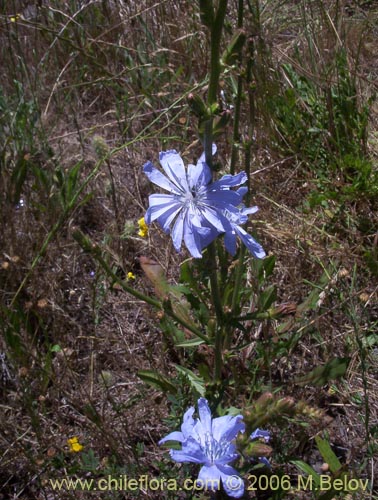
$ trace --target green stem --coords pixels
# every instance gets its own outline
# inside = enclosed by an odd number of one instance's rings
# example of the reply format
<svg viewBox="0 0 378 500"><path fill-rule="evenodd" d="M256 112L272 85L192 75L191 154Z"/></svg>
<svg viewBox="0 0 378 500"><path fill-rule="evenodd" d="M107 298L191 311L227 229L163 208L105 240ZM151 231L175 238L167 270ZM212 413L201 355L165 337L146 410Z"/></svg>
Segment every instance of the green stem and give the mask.
<svg viewBox="0 0 378 500"><path fill-rule="evenodd" d="M223 325L224 319L222 302L219 289L217 272L216 249L215 244L213 241L207 248L211 290L212 300L216 316L216 322L215 343L214 348L215 354L214 377L214 381L220 381L223 362L223 342L224 338L223 331Z"/></svg>
<svg viewBox="0 0 378 500"><path fill-rule="evenodd" d="M227 5L227 0L219 0L219 4L216 13L213 25L211 31L211 43L210 76L208 95L208 104L211 105L217 102L217 95L221 70L220 59L220 45Z"/></svg>
<svg viewBox="0 0 378 500"><path fill-rule="evenodd" d="M233 136L232 148L230 169L230 173L233 175L235 171L239 141L239 128L241 105L242 98L243 80L243 76L239 73L238 77L237 88L237 95L235 105L234 119ZM238 27L240 30L243 26L244 0L239 0L238 5ZM239 49L238 60L239 64L241 63L242 49Z"/></svg>
<svg viewBox="0 0 378 500"><path fill-rule="evenodd" d="M207 101L208 106L213 114L213 108L217 101L219 82L221 72L220 55L220 50L221 40L227 6L227 0L219 0L214 19L211 26L210 41L211 50L210 59L210 74ZM213 242L207 247L210 278L212 300L217 320L217 326L215 338L215 354L214 381L220 381L223 362L223 307L219 288L217 272L217 255L215 243ZM211 168L212 161L213 117L205 123L204 145L206 161Z"/></svg>
<svg viewBox="0 0 378 500"><path fill-rule="evenodd" d="M223 308L218 283L217 271L216 256L216 252L215 243L213 242L207 247L210 279L210 283L211 287L212 297L214 308L217 319L218 324L222 324L223 320Z"/></svg>
<svg viewBox="0 0 378 500"><path fill-rule="evenodd" d="M237 157L237 154L239 146L239 129L240 115L242 95L242 76L240 75L238 76L237 91L237 95L235 105L234 123L233 130L233 138L231 158L230 171L232 175L235 173L235 169Z"/></svg>

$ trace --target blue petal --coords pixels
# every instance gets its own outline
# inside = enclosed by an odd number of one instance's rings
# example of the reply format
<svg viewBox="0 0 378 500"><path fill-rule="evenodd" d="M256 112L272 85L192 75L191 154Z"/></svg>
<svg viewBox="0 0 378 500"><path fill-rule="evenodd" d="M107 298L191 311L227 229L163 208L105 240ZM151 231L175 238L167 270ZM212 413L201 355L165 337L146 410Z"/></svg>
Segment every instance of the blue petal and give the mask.
<svg viewBox="0 0 378 500"><path fill-rule="evenodd" d="M224 236L224 241L226 250L233 256L236 254L237 247L235 231L231 230L233 231L228 231Z"/></svg>
<svg viewBox="0 0 378 500"><path fill-rule="evenodd" d="M183 418L183 422L181 426L181 430L184 436L188 437L192 434L195 423L195 421L192 417L195 411L195 407L190 407L185 413Z"/></svg>
<svg viewBox="0 0 378 500"><path fill-rule="evenodd" d="M206 491L218 491L220 488L220 482L221 474L219 470L216 465L209 465L211 466L204 465L199 472L198 478L196 482L196 488L202 488Z"/></svg>
<svg viewBox="0 0 378 500"><path fill-rule="evenodd" d="M237 471L232 467L228 465L218 465L218 469L219 469L223 487L227 495L235 498L239 498L243 496L244 492L244 481L238 475Z"/></svg>
<svg viewBox="0 0 378 500"><path fill-rule="evenodd" d="M208 463L208 458L202 450L200 443L191 437L190 437L182 444L182 450L170 450L170 454L171 458L177 462Z"/></svg>
<svg viewBox="0 0 378 500"><path fill-rule="evenodd" d="M170 179L177 187L179 191L189 192L189 190L186 173L185 166L181 157L174 149L169 151L161 152L159 156L160 163Z"/></svg>
<svg viewBox="0 0 378 500"><path fill-rule="evenodd" d="M200 234L200 245L202 251L205 247L206 247L219 235L219 231L212 226L209 227L209 232L205 234Z"/></svg>
<svg viewBox="0 0 378 500"><path fill-rule="evenodd" d="M202 258L202 246L201 242L203 237L206 237L210 230L205 227L198 227L193 225L189 219L188 215L190 216L193 214L187 214L184 224L184 238L185 244L191 255L195 258Z"/></svg>
<svg viewBox="0 0 378 500"><path fill-rule="evenodd" d="M158 218L157 220L162 227L165 232L169 234L170 230L170 226L173 221L179 212L179 211L183 209L181 205L177 207L177 205L176 205L174 206L173 206Z"/></svg>
<svg viewBox="0 0 378 500"><path fill-rule="evenodd" d="M241 187L236 190L236 191L240 196L244 197L245 195L248 191L248 187L244 186L245 187Z"/></svg>
<svg viewBox="0 0 378 500"><path fill-rule="evenodd" d="M254 207L245 208L244 206L241 211L242 215L247 215L256 213L259 209L257 206L252 206Z"/></svg>
<svg viewBox="0 0 378 500"><path fill-rule="evenodd" d="M147 162L143 168L144 173L146 174L150 181L166 190L176 194L182 195L182 192L158 170L155 168L151 162Z"/></svg>
<svg viewBox="0 0 378 500"><path fill-rule="evenodd" d="M227 415L221 417L215 418L212 423L212 431L214 438L218 441L223 439L231 442L235 438L239 432L245 432L245 426L242 415L232 416Z"/></svg>
<svg viewBox="0 0 378 500"><path fill-rule="evenodd" d="M203 217L214 227L220 232L222 232L226 231L229 224L223 215L219 212L208 206L207 206L201 210ZM226 228L224 225L221 220L224 220L226 224Z"/></svg>
<svg viewBox="0 0 378 500"><path fill-rule="evenodd" d="M217 181L216 181L211 185L212 189L222 189L241 185L247 181L247 176L245 172L241 172L239 173L234 175L228 174L224 175L222 178Z"/></svg>
<svg viewBox="0 0 378 500"><path fill-rule="evenodd" d="M211 181L212 175L210 169L206 163L202 164L197 163L197 165L188 164L188 178L189 188L198 190L202 186L207 186Z"/></svg>
<svg viewBox="0 0 378 500"><path fill-rule="evenodd" d="M210 167L207 165L205 157L205 152L203 152L198 161L196 165L188 165L188 177L189 185L190 189L194 188L200 185L206 186L211 182L212 178L212 173ZM213 142L212 147L212 154L215 155L217 148Z"/></svg>
<svg viewBox="0 0 378 500"><path fill-rule="evenodd" d="M208 402L205 398L200 398L198 401L198 411L204 434L205 433L212 433L212 421L211 412L209 407Z"/></svg>
<svg viewBox="0 0 378 500"><path fill-rule="evenodd" d="M242 202L242 198L236 191L226 190L209 190L203 198L212 205L219 206L223 208L229 208L229 205L233 206L234 210Z"/></svg>
<svg viewBox="0 0 378 500"><path fill-rule="evenodd" d="M269 442L270 438L270 432L268 431L262 430L258 428L255 431L254 430L250 436L250 438L251 440L259 438L263 438L266 443Z"/></svg>
<svg viewBox="0 0 378 500"><path fill-rule="evenodd" d="M172 208L176 210L182 209L182 203L175 201L173 196L171 200L164 203L161 202L163 196L169 197L173 195L163 195L157 194L155 195L150 195L149 200L150 205L146 213L145 218L146 223L148 224L161 217L167 212L171 213Z"/></svg>
<svg viewBox="0 0 378 500"><path fill-rule="evenodd" d="M183 237L184 229L184 222L185 212L183 209L179 214L173 227L171 234L172 239L174 247L176 251L180 251L181 246Z"/></svg>
<svg viewBox="0 0 378 500"><path fill-rule="evenodd" d="M250 235L242 228L238 226L234 226L234 228L240 238L249 251L257 258L263 258L267 255L266 254L264 250L260 244Z"/></svg>
<svg viewBox="0 0 378 500"><path fill-rule="evenodd" d="M235 445L230 445L228 450L224 452L224 454L216 459L215 462L216 465L225 465L230 463L233 462L240 457L239 453L236 452L236 450Z"/></svg>
<svg viewBox="0 0 378 500"><path fill-rule="evenodd" d="M176 431L174 431L163 438L157 443L160 445L168 441L176 441L181 442L185 441L185 438L182 432Z"/></svg>

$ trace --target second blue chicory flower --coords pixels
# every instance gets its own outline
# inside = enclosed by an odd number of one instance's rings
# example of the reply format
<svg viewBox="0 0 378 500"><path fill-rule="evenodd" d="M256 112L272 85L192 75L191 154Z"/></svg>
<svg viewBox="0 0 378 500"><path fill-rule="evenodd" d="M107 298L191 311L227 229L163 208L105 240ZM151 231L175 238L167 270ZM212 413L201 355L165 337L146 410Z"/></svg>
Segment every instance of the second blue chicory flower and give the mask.
<svg viewBox="0 0 378 500"><path fill-rule="evenodd" d="M198 476L198 484L205 489L215 491L220 489L221 484L228 495L235 498L240 498L244 492L244 483L234 468L229 464L237 459L239 455L233 442L239 432L244 432L245 428L241 415L235 416L224 416L212 419L208 403L205 398L199 398L198 403L199 419L193 419L194 407L189 408L184 415L181 432L177 431L171 433L159 441L159 445L169 441L178 441L182 443L182 450L170 450L171 458L177 462L191 462L203 464Z"/></svg>
<svg viewBox="0 0 378 500"><path fill-rule="evenodd" d="M177 462L189 462L202 464L197 481L197 487L212 491L220 490L222 486L227 495L236 498L242 497L244 493L244 481L230 464L240 457L235 445L235 440L238 434L245 432L245 426L242 415L233 416L229 415L213 418L206 398L199 398L198 403L198 409L199 419L194 419L193 415L195 411L194 407L189 408L184 415L180 431L174 431L159 441L159 445L171 441L177 441L181 443L181 450L170 449L170 454L172 459ZM262 438L267 444L270 438L270 432L257 428L250 436L251 440ZM270 467L269 461L264 457L260 457L260 462Z"/></svg>

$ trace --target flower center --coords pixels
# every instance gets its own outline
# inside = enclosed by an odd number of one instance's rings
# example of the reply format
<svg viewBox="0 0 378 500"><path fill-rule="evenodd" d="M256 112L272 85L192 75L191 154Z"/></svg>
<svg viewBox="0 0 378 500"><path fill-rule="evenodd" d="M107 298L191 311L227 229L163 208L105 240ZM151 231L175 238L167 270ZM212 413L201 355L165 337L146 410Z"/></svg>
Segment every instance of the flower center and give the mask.
<svg viewBox="0 0 378 500"><path fill-rule="evenodd" d="M193 190L191 191L189 191L184 194L184 200L189 202L193 201L195 194L194 192L193 194Z"/></svg>
<svg viewBox="0 0 378 500"><path fill-rule="evenodd" d="M222 439L219 441L215 440L211 433L206 432L205 437L205 441L203 449L204 452L209 459L212 464L217 460L224 456L227 452L229 448L230 444L228 440Z"/></svg>

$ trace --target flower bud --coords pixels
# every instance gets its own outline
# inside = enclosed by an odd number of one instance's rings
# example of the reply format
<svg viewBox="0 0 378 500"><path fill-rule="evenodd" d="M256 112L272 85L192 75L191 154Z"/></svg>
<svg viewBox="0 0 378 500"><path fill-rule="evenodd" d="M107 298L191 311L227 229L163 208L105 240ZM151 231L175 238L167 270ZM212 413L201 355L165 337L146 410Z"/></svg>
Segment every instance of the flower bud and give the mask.
<svg viewBox="0 0 378 500"><path fill-rule="evenodd" d="M291 397L285 397L285 398L278 400L276 405L276 409L278 413L291 413L295 408L295 400Z"/></svg>
<svg viewBox="0 0 378 500"><path fill-rule="evenodd" d="M250 457L259 458L257 457L268 456L272 453L272 448L268 445L264 443L257 441L253 442L250 442L246 448L244 450L244 454Z"/></svg>
<svg viewBox="0 0 378 500"><path fill-rule="evenodd" d="M190 107L193 112L199 119L204 120L209 118L209 114L205 103L201 97L197 94L190 93L188 96L188 102Z"/></svg>

